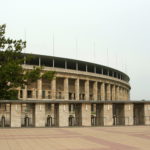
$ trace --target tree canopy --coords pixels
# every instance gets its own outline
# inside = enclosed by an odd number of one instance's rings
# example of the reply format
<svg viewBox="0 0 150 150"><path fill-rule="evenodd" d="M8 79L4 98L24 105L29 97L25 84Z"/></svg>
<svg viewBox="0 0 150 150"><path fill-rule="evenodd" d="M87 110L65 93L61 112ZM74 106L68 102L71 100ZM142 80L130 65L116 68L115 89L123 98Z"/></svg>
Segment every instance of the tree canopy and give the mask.
<svg viewBox="0 0 150 150"><path fill-rule="evenodd" d="M19 40L15 40L8 38L5 37L5 33L6 25L0 25L0 99L5 99L10 100L19 98L18 97L18 92L16 89L19 87L23 88L23 87L29 83L35 82L39 79L42 78L50 80L54 77L55 72L51 71L43 72L41 75L42 67L33 67L33 70L25 70L22 66L24 59L23 54L22 56L22 51L26 46L26 41ZM30 58L26 58L28 59L32 59L32 57Z"/></svg>

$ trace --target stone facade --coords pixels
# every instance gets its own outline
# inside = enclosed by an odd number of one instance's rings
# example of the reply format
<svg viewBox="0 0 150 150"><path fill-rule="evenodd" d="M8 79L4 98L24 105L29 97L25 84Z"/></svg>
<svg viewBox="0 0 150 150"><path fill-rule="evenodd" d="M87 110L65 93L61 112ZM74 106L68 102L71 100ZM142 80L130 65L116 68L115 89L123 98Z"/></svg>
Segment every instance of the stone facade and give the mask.
<svg viewBox="0 0 150 150"><path fill-rule="evenodd" d="M69 112L68 105L66 104L60 104L58 110L58 116L56 116L56 119L58 117L58 126L61 127L67 127L68 125Z"/></svg>
<svg viewBox="0 0 150 150"><path fill-rule="evenodd" d="M103 107L103 112L104 122L104 126L112 126L113 124L113 115L112 108L112 104L104 104Z"/></svg>
<svg viewBox="0 0 150 150"><path fill-rule="evenodd" d="M91 126L91 105L89 104L82 104L81 114L82 122L82 126Z"/></svg>
<svg viewBox="0 0 150 150"><path fill-rule="evenodd" d="M11 127L21 127L21 105L19 104L11 104Z"/></svg>
<svg viewBox="0 0 150 150"><path fill-rule="evenodd" d="M111 75L102 73L103 74L94 73L85 71L81 71L76 69L74 70L63 68L48 67L44 67L44 71L55 71L56 73L54 79L51 81L45 81L44 79L40 79L36 82L35 83L31 83L23 89L19 89L19 99L24 100L33 100L37 99L42 100L40 99L47 100L54 100L58 99L69 100L75 100L73 99L80 100L100 100L104 101L106 100L119 101L130 100L129 91L130 93L130 86L128 81L123 80L119 78L116 78L114 74ZM34 67L31 65L24 64L23 67L26 69L31 69Z"/></svg>
<svg viewBox="0 0 150 150"><path fill-rule="evenodd" d="M142 102L142 103L130 101L130 90L129 77L125 74L112 68L107 67L85 62L81 62L76 60L72 60L53 58L48 58L45 56L39 56L39 65L36 61L35 64L24 64L23 67L28 70L33 69L34 65L41 66L42 64L45 66L42 71L55 71L55 77L50 81L44 79L40 79L36 82L27 84L23 89L18 88L19 93L18 96L19 100L15 101L0 101L0 126L3 127L9 126L12 127L57 127L80 126L102 126L125 125L150 125L150 103Z"/></svg>
<svg viewBox="0 0 150 150"><path fill-rule="evenodd" d="M35 107L35 127L45 127L45 121L46 123L45 118L45 104L36 104Z"/></svg>
<svg viewBox="0 0 150 150"><path fill-rule="evenodd" d="M124 111L125 121L125 125L133 125L134 124L133 119L134 119L133 116L133 104L125 104L124 107Z"/></svg>
<svg viewBox="0 0 150 150"><path fill-rule="evenodd" d="M144 118L145 116L144 121L145 125L150 125L150 104L145 104L144 107Z"/></svg>

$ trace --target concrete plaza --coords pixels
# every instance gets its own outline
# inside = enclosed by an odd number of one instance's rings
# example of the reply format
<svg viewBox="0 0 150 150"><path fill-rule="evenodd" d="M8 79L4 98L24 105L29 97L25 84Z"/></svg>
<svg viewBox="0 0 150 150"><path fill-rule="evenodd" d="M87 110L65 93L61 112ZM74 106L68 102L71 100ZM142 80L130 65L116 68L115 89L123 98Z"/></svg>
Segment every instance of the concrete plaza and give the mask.
<svg viewBox="0 0 150 150"><path fill-rule="evenodd" d="M130 127L98 127L76 128L16 128L0 129L0 150L150 150L150 126L134 126Z"/></svg>

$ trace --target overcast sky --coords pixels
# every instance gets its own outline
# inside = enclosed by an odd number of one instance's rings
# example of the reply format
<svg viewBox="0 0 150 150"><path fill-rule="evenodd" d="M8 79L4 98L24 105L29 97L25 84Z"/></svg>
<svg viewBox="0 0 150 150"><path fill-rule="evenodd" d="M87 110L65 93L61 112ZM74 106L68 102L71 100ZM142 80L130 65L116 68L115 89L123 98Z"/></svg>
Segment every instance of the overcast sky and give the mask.
<svg viewBox="0 0 150 150"><path fill-rule="evenodd" d="M73 58L105 65L118 69L128 74L131 78L130 83L132 88L131 93L131 99L133 100L150 99L150 0L0 0L0 24L7 24L7 36L18 39L22 38L27 40L27 47L25 52L42 54L53 55L53 38L54 40L54 51L55 56Z"/></svg>

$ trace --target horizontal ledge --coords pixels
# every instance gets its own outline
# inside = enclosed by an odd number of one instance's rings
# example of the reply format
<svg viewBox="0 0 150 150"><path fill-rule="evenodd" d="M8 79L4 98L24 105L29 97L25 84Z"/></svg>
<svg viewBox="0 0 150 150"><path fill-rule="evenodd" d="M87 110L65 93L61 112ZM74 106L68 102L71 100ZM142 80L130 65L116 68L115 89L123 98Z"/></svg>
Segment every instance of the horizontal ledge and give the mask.
<svg viewBox="0 0 150 150"><path fill-rule="evenodd" d="M98 101L92 100L87 100L89 101L85 100L61 100L57 99L59 100L0 100L0 104L4 103L7 104L25 104L30 103L34 104L38 103L43 104L49 104L47 103L52 104L72 104L70 103L81 104L83 103L88 104L142 104L140 103L145 104L145 103L148 104L146 103L150 104L150 101L133 101L135 100L131 101L107 101L109 100L105 101L101 101L97 100Z"/></svg>

